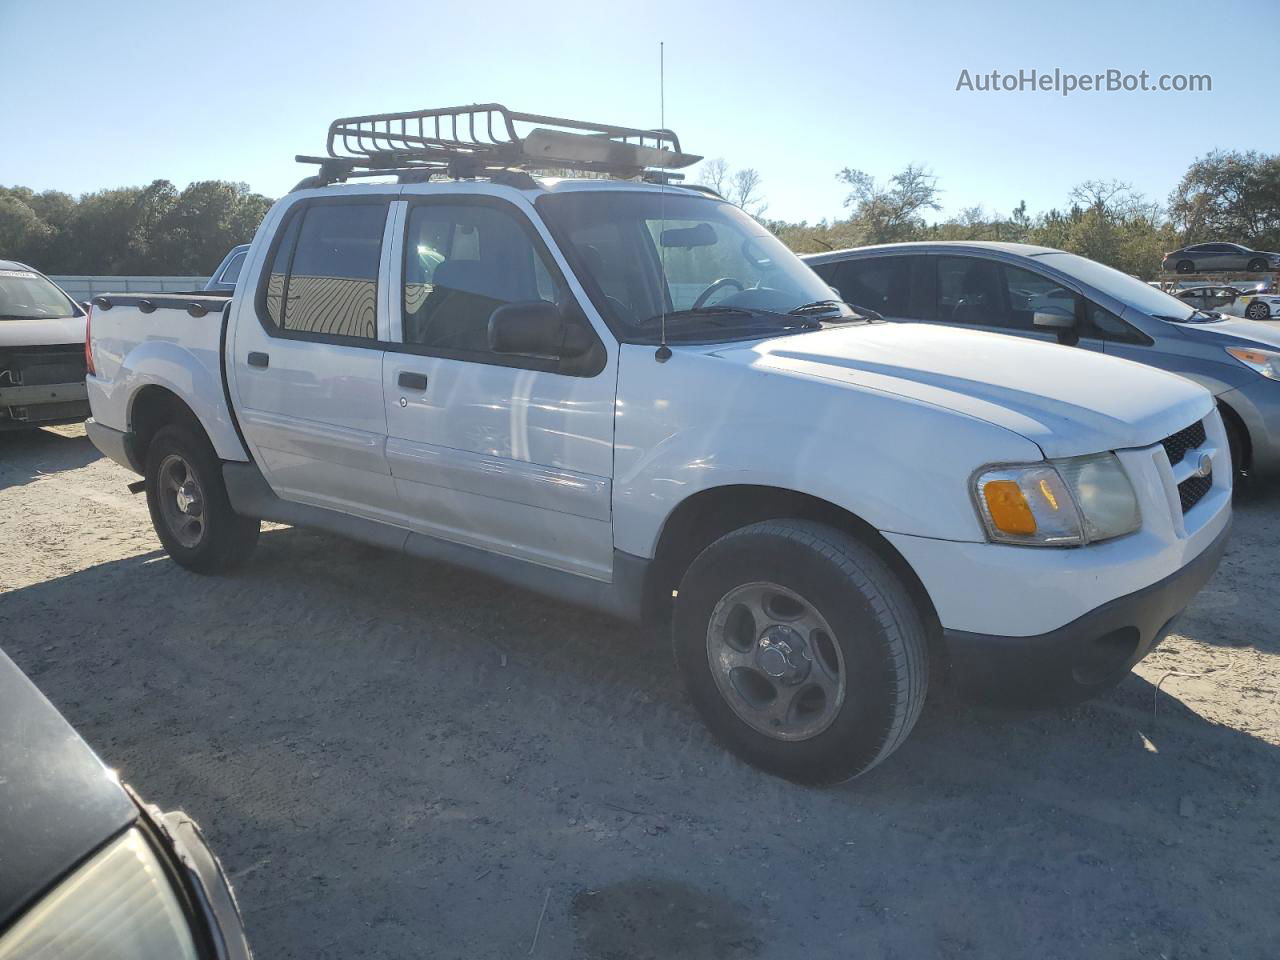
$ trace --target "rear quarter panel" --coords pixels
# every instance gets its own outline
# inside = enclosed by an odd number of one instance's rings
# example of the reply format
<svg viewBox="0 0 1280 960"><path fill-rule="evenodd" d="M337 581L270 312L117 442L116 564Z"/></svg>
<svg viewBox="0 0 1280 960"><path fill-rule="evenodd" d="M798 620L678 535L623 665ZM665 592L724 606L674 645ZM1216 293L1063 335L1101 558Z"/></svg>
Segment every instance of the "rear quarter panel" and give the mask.
<svg viewBox="0 0 1280 960"><path fill-rule="evenodd" d="M117 305L108 310L95 307L90 325L96 374L86 378L92 414L99 423L123 432L132 429L132 406L143 388L154 385L172 391L191 409L204 428L220 458L227 460L248 460L248 456L239 440L226 402L221 373L220 352L223 314L214 310L202 317L193 317L184 309L163 307L145 315L135 306Z"/></svg>

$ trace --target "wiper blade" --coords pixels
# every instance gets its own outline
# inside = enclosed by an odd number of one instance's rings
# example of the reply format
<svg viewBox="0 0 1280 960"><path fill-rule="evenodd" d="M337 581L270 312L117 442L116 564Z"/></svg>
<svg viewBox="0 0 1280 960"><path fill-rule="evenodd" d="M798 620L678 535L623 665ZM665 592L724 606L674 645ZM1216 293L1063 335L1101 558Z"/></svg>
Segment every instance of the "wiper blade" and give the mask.
<svg viewBox="0 0 1280 960"><path fill-rule="evenodd" d="M814 301L800 305L788 311L789 315L800 315L806 313L837 309L846 304L842 301L832 299L825 299Z"/></svg>
<svg viewBox="0 0 1280 960"><path fill-rule="evenodd" d="M840 323L860 319L864 319L874 322L884 322L884 317L876 311L856 304L834 299L823 299L800 305L787 312L792 315L800 315L821 312L828 312L845 307L852 311L852 315L846 316L842 314L835 317L824 317L825 322Z"/></svg>

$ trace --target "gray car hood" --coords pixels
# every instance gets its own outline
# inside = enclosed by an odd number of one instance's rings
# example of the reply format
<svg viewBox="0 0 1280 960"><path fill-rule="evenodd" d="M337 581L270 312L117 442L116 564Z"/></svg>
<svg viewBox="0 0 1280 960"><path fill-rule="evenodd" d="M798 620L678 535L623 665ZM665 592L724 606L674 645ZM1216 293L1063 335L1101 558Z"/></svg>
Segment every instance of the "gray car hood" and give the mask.
<svg viewBox="0 0 1280 960"><path fill-rule="evenodd" d="M83 343L85 339L86 317L81 316L49 319L0 320L0 348L23 346L44 346Z"/></svg>

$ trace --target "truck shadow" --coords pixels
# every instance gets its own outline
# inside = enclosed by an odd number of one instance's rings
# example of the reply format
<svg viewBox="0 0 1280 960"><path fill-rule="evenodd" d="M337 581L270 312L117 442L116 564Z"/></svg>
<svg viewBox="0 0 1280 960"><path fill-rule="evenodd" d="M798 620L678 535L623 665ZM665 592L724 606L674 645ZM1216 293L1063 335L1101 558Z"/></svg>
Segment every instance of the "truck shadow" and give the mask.
<svg viewBox="0 0 1280 960"><path fill-rule="evenodd" d="M84 433L83 428L78 426L14 431L0 431L0 490L25 484L38 479L43 475L82 467L102 457Z"/></svg>
<svg viewBox="0 0 1280 960"><path fill-rule="evenodd" d="M235 880L255 950L261 956L416 955L427 941L439 955L508 956L524 951L546 889L550 905L540 947L550 955L592 955L603 942L618 956L643 956L644 930L589 907L591 894L666 875L717 897L714 922L687 910L702 943L722 925L748 955L787 955L840 941L868 955L949 955L965 944L981 956L1023 956L1052 941L1067 955L1113 956L1130 947L1150 956L1171 945L1215 944L1197 918L1209 912L1247 956L1280 933L1269 900L1267 847L1258 843L1280 775L1276 746L1247 733L1213 723L1136 676L1094 703L1067 710L1015 714L966 705L939 691L907 744L876 771L845 787L814 791L769 778L735 760L712 741L686 702L666 647L642 631L462 572L303 530L271 529L247 569L225 578L197 578L155 551L0 595L0 633L6 650L113 766L151 802L185 808L200 820ZM755 917L746 929L716 918Z"/></svg>

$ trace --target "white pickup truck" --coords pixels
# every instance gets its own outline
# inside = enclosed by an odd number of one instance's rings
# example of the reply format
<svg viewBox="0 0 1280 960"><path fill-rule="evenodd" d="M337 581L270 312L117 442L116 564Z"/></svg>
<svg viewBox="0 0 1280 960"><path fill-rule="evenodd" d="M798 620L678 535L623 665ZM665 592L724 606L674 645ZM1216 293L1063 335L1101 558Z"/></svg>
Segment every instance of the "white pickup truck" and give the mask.
<svg viewBox="0 0 1280 960"><path fill-rule="evenodd" d="M1216 567L1229 531L1232 476L1224 431L1210 393L1189 381L1136 363L1000 335L866 320L752 219L706 191L672 184L669 170L693 161L669 131L639 131L513 113L491 105L336 120L319 173L274 205L252 241L234 297L106 295L95 300L90 322L89 435L106 455L142 474L156 532L174 561L199 573L226 570L250 556L262 519L314 527L475 571L630 619L670 618L676 659L694 704L721 741L752 764L797 781L828 784L865 772L900 745L919 716L933 669L971 691L1021 700L1077 700L1113 685L1156 644ZM527 170L549 166L589 170L594 179L536 179ZM392 182L345 182L377 173Z"/></svg>

